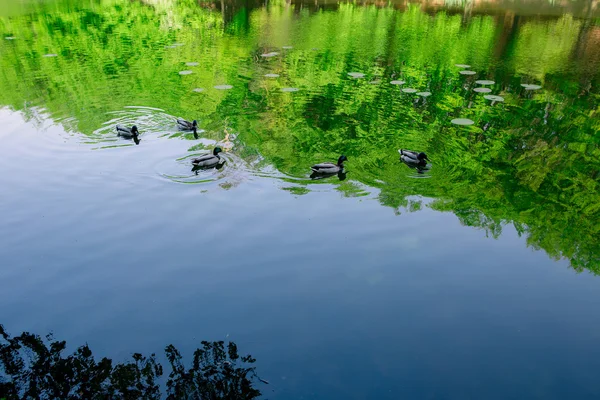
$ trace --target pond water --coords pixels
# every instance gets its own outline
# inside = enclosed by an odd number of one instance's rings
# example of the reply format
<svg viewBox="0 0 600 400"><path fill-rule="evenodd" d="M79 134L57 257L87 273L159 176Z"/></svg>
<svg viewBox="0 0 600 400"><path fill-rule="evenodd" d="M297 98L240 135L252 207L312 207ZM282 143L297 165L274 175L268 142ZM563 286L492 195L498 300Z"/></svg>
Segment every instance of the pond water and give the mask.
<svg viewBox="0 0 600 400"><path fill-rule="evenodd" d="M21 0L0 6L0 244L0 322L9 332L53 333L74 347L87 342L95 352L121 361L134 352L158 352L171 342L188 355L203 340L232 340L257 359L257 371L271 384L259 386L267 399L596 399L600 397L600 279L600 12L598 2L456 3L388 4L245 2ZM335 159L346 154L345 173L322 179L310 179L310 165ZM192 170L191 159L220 145L226 162L222 169ZM429 164L415 168L400 162L399 148L426 152ZM140 145L116 135L115 124L138 126ZM198 119L199 137L177 130L175 118Z"/></svg>

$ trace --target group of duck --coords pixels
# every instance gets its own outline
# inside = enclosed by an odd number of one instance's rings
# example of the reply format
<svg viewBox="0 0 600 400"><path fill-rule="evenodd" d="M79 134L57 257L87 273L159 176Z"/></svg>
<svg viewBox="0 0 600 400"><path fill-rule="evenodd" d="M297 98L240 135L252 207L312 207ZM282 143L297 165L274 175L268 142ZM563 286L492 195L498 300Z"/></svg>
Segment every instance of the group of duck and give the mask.
<svg viewBox="0 0 600 400"><path fill-rule="evenodd" d="M345 179L344 162L348 160L345 155L341 155L338 159L336 163L331 162L327 162L316 164L311 167L312 172L311 179L320 179L336 175L342 180ZM208 153L196 158L192 159L193 170L204 169L221 168L224 164L226 160L219 155L222 151L221 147L216 146L211 153ZM399 149L400 160L409 167L415 169L421 174L428 169L428 157L424 152L420 152L403 149ZM136 125L129 127L117 124L116 128L118 136L133 140L137 145L141 141L139 137L140 133ZM184 119L178 118L176 122L179 130L193 133L195 138L198 139L198 124L196 120L188 121Z"/></svg>

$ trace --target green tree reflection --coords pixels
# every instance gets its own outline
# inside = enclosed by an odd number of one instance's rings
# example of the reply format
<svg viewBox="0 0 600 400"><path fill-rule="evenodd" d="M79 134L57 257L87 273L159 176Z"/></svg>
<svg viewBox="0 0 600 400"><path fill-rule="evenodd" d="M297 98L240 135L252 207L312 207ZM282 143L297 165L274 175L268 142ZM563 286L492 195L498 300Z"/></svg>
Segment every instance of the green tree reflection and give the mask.
<svg viewBox="0 0 600 400"><path fill-rule="evenodd" d="M538 18L516 15L440 12L428 13L418 6L395 8L336 3L330 12L276 1L263 8L253 3L224 2L200 7L195 0L128 2L99 1L89 4L58 0L52 3L32 3L22 14L0 17L0 34L16 39L0 41L0 103L25 113L39 106L68 129L91 135L110 119L109 112L136 105L160 108L170 115L199 118L211 138L220 139L225 124L239 132L236 150L243 159L262 160L254 166L273 166L289 179L291 193L305 193L316 183L298 179L308 177L308 166L344 153L350 158L348 180L334 182L343 194L356 197L368 190L376 192L382 205L396 209L409 208L410 196L418 195L434 199L425 206L456 214L465 225L480 228L497 238L506 224L512 224L533 248L543 249L553 258L568 258L574 268L600 273L600 130L599 105L600 27L597 22L565 16ZM398 148L425 150L434 163L428 179L413 179L398 159ZM505 102L493 104L474 91L475 79L493 79L493 93L504 96ZM388 84L393 78L406 81L405 86L433 93L427 99L402 92L399 86ZM448 121L459 116L476 121L472 127L456 127ZM456 63L472 65L477 77L459 75ZM544 90L526 91L521 83L540 83ZM365 79L351 79L347 73L355 71L366 73ZM260 55L275 49L282 54L270 59ZM214 85L233 84L233 90L213 90ZM284 93L282 87L298 87L300 92ZM189 68L195 73L183 76L177 72ZM281 75L276 79L263 78L268 72Z"/></svg>

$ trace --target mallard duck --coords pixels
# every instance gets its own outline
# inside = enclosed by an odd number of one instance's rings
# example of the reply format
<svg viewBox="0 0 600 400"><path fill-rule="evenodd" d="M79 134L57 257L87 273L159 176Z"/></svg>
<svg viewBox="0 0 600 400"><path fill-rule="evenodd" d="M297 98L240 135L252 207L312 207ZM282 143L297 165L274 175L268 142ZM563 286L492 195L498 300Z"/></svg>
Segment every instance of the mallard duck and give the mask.
<svg viewBox="0 0 600 400"><path fill-rule="evenodd" d="M219 147L215 147L212 154L206 154L192 160L192 164L196 167L203 168L212 168L224 163L226 161L220 157L219 154L223 150Z"/></svg>
<svg viewBox="0 0 600 400"><path fill-rule="evenodd" d="M137 137L139 133L137 126L134 125L130 128L126 127L122 125L117 125L116 128L118 135L125 138L130 139Z"/></svg>
<svg viewBox="0 0 600 400"><path fill-rule="evenodd" d="M424 152L419 152L403 149L399 150L400 155L400 159L405 163L409 165L418 166L423 166L427 165L428 157Z"/></svg>
<svg viewBox="0 0 600 400"><path fill-rule="evenodd" d="M197 128L197 122L198 121L194 120L190 123L189 121L179 118L177 120L177 125L179 130L186 131L193 131L194 135L195 138L198 139Z"/></svg>
<svg viewBox="0 0 600 400"><path fill-rule="evenodd" d="M120 136L127 139L133 139L136 145L139 145L140 141L139 137L139 133L138 129L135 125L130 128L121 125L117 125L116 128L118 136Z"/></svg>
<svg viewBox="0 0 600 400"><path fill-rule="evenodd" d="M327 162L325 163L318 164L311 166L314 175L315 174L332 175L342 171L344 167L343 162L348 160L345 155L341 155L338 160L336 164Z"/></svg>

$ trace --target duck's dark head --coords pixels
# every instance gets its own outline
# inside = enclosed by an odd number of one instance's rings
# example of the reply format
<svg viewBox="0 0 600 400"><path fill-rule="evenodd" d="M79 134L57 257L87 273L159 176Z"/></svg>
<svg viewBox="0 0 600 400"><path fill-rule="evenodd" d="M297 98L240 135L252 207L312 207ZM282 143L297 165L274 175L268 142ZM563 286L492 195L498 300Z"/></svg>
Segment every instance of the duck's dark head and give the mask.
<svg viewBox="0 0 600 400"><path fill-rule="evenodd" d="M192 126L195 127L197 127L198 123L197 125L197 120L193 120L192 122Z"/></svg>
<svg viewBox="0 0 600 400"><path fill-rule="evenodd" d="M427 155L423 152L422 152L417 155L417 159L420 161L424 161L428 160L428 159Z"/></svg>
<svg viewBox="0 0 600 400"><path fill-rule="evenodd" d="M139 132L137 126L133 125L131 129L131 134L132 132L133 136L138 136L139 134Z"/></svg>
<svg viewBox="0 0 600 400"><path fill-rule="evenodd" d="M222 149L221 148L217 146L218 147L215 147L213 151L213 155L218 156L218 153L222 152Z"/></svg>
<svg viewBox="0 0 600 400"><path fill-rule="evenodd" d="M338 166L340 166L344 163L343 162L347 161L347 157L345 155L341 155L338 160Z"/></svg>

